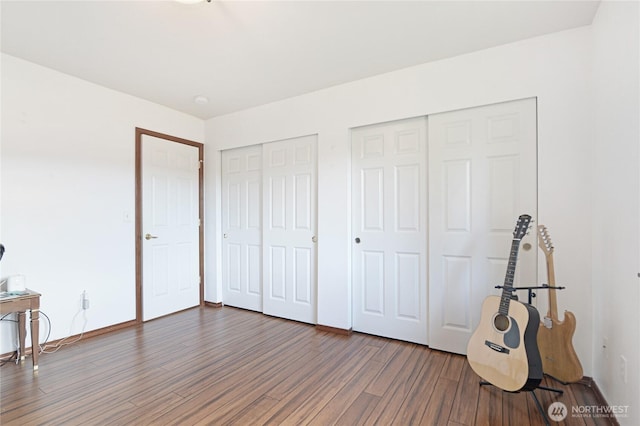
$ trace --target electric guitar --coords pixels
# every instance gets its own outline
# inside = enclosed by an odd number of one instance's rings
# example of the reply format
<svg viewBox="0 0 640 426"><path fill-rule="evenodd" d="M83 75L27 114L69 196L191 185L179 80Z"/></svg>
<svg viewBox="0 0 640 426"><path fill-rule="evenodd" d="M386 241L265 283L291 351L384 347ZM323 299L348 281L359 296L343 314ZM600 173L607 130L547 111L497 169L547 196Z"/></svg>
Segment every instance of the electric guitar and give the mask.
<svg viewBox="0 0 640 426"><path fill-rule="evenodd" d="M533 390L538 386L543 377L542 365L537 345L537 332L540 319L536 308L513 299L513 283L520 242L527 232L532 217L528 215L520 215L514 231L509 260L501 297L495 296L488 296L483 303L480 323L470 338L467 348L468 363L479 376L495 386L508 391Z"/></svg>
<svg viewBox="0 0 640 426"><path fill-rule="evenodd" d="M560 321L558 316L556 292L555 288L549 288L549 309L543 321L539 324L539 328L537 340L542 360L543 372L560 381L566 383L575 382L583 378L583 369L572 344L572 339L576 326L576 320L574 314L568 311L564 311L564 320ZM555 287L555 278L553 258L554 248L545 225L538 225L539 245L546 257L548 283L550 287Z"/></svg>

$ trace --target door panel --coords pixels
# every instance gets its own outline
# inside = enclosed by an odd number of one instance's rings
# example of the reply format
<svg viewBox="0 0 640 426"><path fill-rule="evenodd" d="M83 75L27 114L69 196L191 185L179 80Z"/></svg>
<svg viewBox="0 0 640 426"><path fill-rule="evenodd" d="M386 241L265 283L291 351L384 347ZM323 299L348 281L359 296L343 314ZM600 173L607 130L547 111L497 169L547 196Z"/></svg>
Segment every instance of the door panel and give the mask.
<svg viewBox="0 0 640 426"><path fill-rule="evenodd" d="M262 204L262 149L259 145L245 148L222 151L222 212L223 234L222 250L223 264L222 276L223 282L223 302L228 305L262 312L262 265L261 248L262 218L261 214Z"/></svg>
<svg viewBox="0 0 640 426"><path fill-rule="evenodd" d="M264 287L263 310L265 314L310 323L316 323L316 245L315 247L317 201L316 160L317 136L308 136L299 138L263 144L264 219L263 240L263 283Z"/></svg>
<svg viewBox="0 0 640 426"><path fill-rule="evenodd" d="M434 348L464 354L469 337L479 322L480 308L485 297L497 291L493 287L503 284L514 226L519 215L526 213L537 217L536 114L536 99L522 100L438 114L429 116L429 266L429 308L430 314L429 345ZM527 242L533 248L521 250L516 271L516 284L531 285L537 282L537 245L534 234L523 239L523 248ZM526 294L522 294L520 298L526 301Z"/></svg>
<svg viewBox="0 0 640 426"><path fill-rule="evenodd" d="M142 292L143 321L198 305L200 292L199 257L199 151L197 147L143 134L141 141L142 157L142 233L150 236L142 240L143 277Z"/></svg>
<svg viewBox="0 0 640 426"><path fill-rule="evenodd" d="M426 118L417 118L356 129L352 131L352 169L353 287L353 330L382 336L427 344L426 197Z"/></svg>

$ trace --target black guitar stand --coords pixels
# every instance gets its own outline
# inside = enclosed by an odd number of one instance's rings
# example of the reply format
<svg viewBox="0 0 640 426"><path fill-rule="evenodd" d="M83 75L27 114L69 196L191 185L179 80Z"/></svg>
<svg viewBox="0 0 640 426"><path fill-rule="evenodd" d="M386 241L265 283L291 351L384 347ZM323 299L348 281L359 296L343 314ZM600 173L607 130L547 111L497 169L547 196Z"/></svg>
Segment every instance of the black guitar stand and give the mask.
<svg viewBox="0 0 640 426"><path fill-rule="evenodd" d="M560 389L543 386L538 386L535 388L524 392L530 392L530 393L537 407L537 408L545 422L545 426L551 426L547 415L535 393L535 390L538 389L557 393L561 395L565 392ZM511 298L514 300L518 300L518 298L514 291L521 290L528 290L528 304L532 305L532 299L537 296L532 290L543 289L547 290L552 289L562 290L566 287L559 287L551 286L544 284L540 286L514 287L509 288L512 292ZM480 382L480 386L489 385L493 386L490 382L482 380ZM504 289L504 286L500 285L494 287L498 289ZM519 391L512 392L508 391L503 392L518 393L522 391Z"/></svg>
<svg viewBox="0 0 640 426"><path fill-rule="evenodd" d="M549 289L562 290L566 288L563 286L558 287L556 286L550 286L547 284L543 284L539 286L515 287L511 287L512 295L512 299L518 300L518 296L513 293L518 290L528 290L528 304L532 305L532 299L536 297L536 295L532 290L540 289L551 290ZM500 285L494 287L497 289L504 289L504 286Z"/></svg>
<svg viewBox="0 0 640 426"><path fill-rule="evenodd" d="M543 386L539 386L534 389L528 390L523 392L529 392L533 399L544 421L546 426L551 426L547 415L535 393L536 389L544 390L562 394L565 392L560 389L552 388ZM484 381L480 381L480 386L490 385L493 386L490 382L482 380ZM513 393L518 393L523 391L514 391L514 392L503 390L504 392Z"/></svg>

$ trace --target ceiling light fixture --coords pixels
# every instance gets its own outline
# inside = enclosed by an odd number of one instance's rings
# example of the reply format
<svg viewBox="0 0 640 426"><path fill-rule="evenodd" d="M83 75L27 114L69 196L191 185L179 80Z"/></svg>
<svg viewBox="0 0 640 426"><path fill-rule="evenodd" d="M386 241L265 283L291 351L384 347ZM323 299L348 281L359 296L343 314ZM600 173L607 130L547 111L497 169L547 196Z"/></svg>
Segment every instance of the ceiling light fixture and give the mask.
<svg viewBox="0 0 640 426"><path fill-rule="evenodd" d="M208 104L209 100L206 96L200 95L194 97L193 102L199 105L204 105Z"/></svg>

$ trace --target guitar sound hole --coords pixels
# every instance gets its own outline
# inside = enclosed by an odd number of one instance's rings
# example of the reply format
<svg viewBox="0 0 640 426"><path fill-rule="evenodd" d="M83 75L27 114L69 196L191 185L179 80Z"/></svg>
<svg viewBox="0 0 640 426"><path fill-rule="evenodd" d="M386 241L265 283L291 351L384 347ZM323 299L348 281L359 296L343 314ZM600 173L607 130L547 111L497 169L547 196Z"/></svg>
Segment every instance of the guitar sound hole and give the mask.
<svg viewBox="0 0 640 426"><path fill-rule="evenodd" d="M509 320L507 316L501 314L497 314L494 318L494 325L497 330L501 332L502 332L506 331L509 327Z"/></svg>

